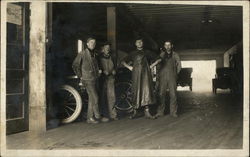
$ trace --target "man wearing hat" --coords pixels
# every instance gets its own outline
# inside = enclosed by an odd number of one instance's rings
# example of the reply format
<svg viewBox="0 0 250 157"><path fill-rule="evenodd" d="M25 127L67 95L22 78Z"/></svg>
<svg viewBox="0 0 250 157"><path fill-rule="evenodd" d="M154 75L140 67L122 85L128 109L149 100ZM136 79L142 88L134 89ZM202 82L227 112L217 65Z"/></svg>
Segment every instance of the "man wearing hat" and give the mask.
<svg viewBox="0 0 250 157"><path fill-rule="evenodd" d="M99 119L103 122L109 121L108 120L107 118L101 118L99 111L98 102L98 96L97 89L99 74L99 69L98 64L96 59L96 55L94 51L96 44L96 39L92 37L88 37L86 41L86 48L79 53L78 54L74 61L72 66L74 71L83 84L87 91L87 93L89 97L88 105L87 118L87 123L92 123L94 124L100 122L95 119Z"/></svg>
<svg viewBox="0 0 250 157"><path fill-rule="evenodd" d="M105 42L103 45L99 59L99 62L100 68L102 71L102 76L103 86L101 98L102 108L101 110L103 114L107 117L111 118L113 120L118 120L115 105L116 98L115 97L115 89L114 85L115 81L115 77L114 77L116 73L115 68L114 60L110 51L110 45L112 45L108 42ZM108 111L106 110L107 108L108 110Z"/></svg>

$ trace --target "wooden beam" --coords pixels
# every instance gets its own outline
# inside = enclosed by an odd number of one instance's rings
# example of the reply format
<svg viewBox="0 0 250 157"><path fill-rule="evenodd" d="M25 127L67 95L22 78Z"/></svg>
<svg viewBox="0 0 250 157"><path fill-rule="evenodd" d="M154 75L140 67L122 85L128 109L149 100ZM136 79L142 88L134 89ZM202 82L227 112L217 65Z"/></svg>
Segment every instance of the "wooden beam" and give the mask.
<svg viewBox="0 0 250 157"><path fill-rule="evenodd" d="M120 14L125 17L128 22L130 22L131 26L135 29L133 30L137 32L142 35L141 36L150 42L152 46L152 49L158 50L159 47L157 43L147 31L143 23L129 11L126 7L122 6L119 6L119 8L117 8Z"/></svg>
<svg viewBox="0 0 250 157"><path fill-rule="evenodd" d="M111 44L111 49L113 53L114 51L114 54L113 54L116 59L117 57L116 40L116 7L110 6L108 6L107 9L107 39Z"/></svg>
<svg viewBox="0 0 250 157"><path fill-rule="evenodd" d="M45 76L46 70L45 66L46 60L45 62L46 48L46 38L45 40L46 34L46 3L41 1L37 1L35 2L31 2L30 9L31 9L30 24L30 45L29 68L29 123L29 130L36 133L40 133L46 131L46 83Z"/></svg>
<svg viewBox="0 0 250 157"><path fill-rule="evenodd" d="M0 49L0 92L1 90L0 99L0 121L1 125L0 130L0 138L1 142L0 143L0 147L1 155L5 156L6 154L6 111L6 70L7 52L6 53L7 42L7 2L3 1L1 1L0 6L0 18L1 22L0 27L1 32L0 37L1 44Z"/></svg>
<svg viewBox="0 0 250 157"><path fill-rule="evenodd" d="M117 51L116 50L116 7L107 7L107 38L109 42L111 42L112 45L111 46L113 52Z"/></svg>
<svg viewBox="0 0 250 157"><path fill-rule="evenodd" d="M52 26L53 20L53 4L51 3L47 3L47 20L46 18L47 22L46 20L47 23L46 28L47 26L46 30L47 34L47 41L46 41L49 47L52 43L52 32L53 24Z"/></svg>

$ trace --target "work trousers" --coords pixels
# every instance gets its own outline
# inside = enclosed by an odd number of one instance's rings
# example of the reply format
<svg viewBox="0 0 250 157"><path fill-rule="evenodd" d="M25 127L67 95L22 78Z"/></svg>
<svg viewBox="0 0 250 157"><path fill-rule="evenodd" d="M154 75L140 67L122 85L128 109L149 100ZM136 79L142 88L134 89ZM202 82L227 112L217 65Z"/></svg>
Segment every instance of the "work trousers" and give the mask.
<svg viewBox="0 0 250 157"><path fill-rule="evenodd" d="M105 76L104 79L102 93L102 99L101 97L102 102L100 103L104 103L102 105L103 114L106 116L111 118L115 118L117 115L116 109L115 106L116 97L115 96L115 87L114 85L115 81L114 76L110 75L112 76ZM108 113L108 116L107 114L105 115L105 113ZM105 102L106 104L105 106L104 104ZM107 110L108 107L108 112Z"/></svg>
<svg viewBox="0 0 250 157"><path fill-rule="evenodd" d="M83 84L85 87L87 91L88 97L89 98L88 101L88 106L87 119L93 118L95 115L95 118L99 119L100 117L98 102L98 97L97 88L97 84L96 80L85 80L84 79Z"/></svg>
<svg viewBox="0 0 250 157"><path fill-rule="evenodd" d="M167 89L169 89L170 105L170 114L177 114L177 107L178 109L176 92L177 88L176 83L176 79L174 78L170 78L166 80L164 79L160 79L159 86L159 95L160 103L157 112L158 114L162 114L163 116L166 105L166 99Z"/></svg>

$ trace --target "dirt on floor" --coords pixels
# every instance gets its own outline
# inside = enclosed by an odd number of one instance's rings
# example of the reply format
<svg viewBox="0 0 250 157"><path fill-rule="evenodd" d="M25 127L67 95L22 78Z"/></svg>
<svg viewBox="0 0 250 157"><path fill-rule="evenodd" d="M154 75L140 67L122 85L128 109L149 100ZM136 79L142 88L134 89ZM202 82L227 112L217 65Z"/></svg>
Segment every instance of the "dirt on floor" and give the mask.
<svg viewBox="0 0 250 157"><path fill-rule="evenodd" d="M238 149L242 148L243 138L243 111L242 98L231 94L227 92L220 92L216 95L209 93L198 93L186 91L178 92L179 118L174 118L168 115L168 109L165 116L154 120L148 119L141 117L131 120L124 116L120 120L97 124L88 124L85 122L76 122L61 126L57 128L49 130L44 135L33 135L28 132L19 133L7 136L7 147L10 149L71 149Z"/></svg>

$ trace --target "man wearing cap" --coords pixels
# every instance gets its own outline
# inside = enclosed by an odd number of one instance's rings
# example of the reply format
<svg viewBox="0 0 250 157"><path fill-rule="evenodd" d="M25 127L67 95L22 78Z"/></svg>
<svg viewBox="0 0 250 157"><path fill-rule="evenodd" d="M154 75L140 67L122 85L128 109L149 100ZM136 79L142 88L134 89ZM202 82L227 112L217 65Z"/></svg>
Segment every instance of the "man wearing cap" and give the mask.
<svg viewBox="0 0 250 157"><path fill-rule="evenodd" d="M136 112L138 108L144 107L144 114L146 118L154 119L155 117L150 114L149 109L149 105L152 105L156 103L155 96L153 90L153 81L150 66L149 67L150 62L154 59L154 52L152 52L143 48L143 39L138 37L135 41L136 50L132 51L122 62L123 65L127 68L132 71L132 94L133 92L132 104L134 107L134 114L130 117L133 118L136 116Z"/></svg>
<svg viewBox="0 0 250 157"><path fill-rule="evenodd" d="M109 119L103 117L102 119L99 112L98 101L97 87L98 83L99 71L98 64L96 59L96 55L94 51L96 45L96 41L93 37L89 37L86 42L87 47L79 53L78 54L74 61L72 66L74 71L83 84L87 91L87 93L89 97L88 105L87 118L87 123L92 123L94 124L100 122L95 119L99 119L103 122L109 121L107 120Z"/></svg>
<svg viewBox="0 0 250 157"><path fill-rule="evenodd" d="M102 48L102 50L99 58L99 62L100 68L102 71L102 77L103 85L101 98L102 108L101 110L105 117L109 117L114 120L118 120L115 105L116 98L115 97L115 89L114 85L115 81L115 77L114 77L116 73L115 68L114 60L110 51L110 43L106 42L105 42ZM108 111L106 110L107 108L108 110ZM106 116L105 114L106 112Z"/></svg>
<svg viewBox="0 0 250 157"><path fill-rule="evenodd" d="M174 117L178 117L177 112L178 105L177 104L177 98L176 94L177 86L177 76L181 69L181 63L179 55L175 52L173 50L173 45L171 41L167 39L164 43L164 47L161 50L161 52L159 58L160 62L159 77L159 94L160 104L158 108L156 116L160 117L164 115L166 95L167 89L169 89L170 103L170 115Z"/></svg>

